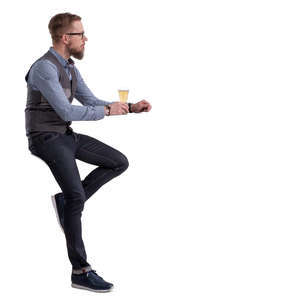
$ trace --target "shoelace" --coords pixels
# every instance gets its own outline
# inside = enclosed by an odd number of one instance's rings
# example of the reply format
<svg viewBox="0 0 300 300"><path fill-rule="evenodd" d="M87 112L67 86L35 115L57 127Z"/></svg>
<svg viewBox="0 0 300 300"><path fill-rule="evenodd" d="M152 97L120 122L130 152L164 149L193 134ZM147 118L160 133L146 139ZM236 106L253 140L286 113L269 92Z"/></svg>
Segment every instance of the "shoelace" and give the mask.
<svg viewBox="0 0 300 300"><path fill-rule="evenodd" d="M103 280L103 278L97 274L96 270L93 269L88 272L92 272L96 274L94 275L96 275Z"/></svg>

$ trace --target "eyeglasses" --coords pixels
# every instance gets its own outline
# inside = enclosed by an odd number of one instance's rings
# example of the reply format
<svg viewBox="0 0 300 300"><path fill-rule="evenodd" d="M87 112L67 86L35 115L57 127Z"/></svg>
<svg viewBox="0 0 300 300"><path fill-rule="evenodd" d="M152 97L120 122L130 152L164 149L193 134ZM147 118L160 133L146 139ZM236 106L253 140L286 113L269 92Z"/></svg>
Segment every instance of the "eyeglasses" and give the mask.
<svg viewBox="0 0 300 300"><path fill-rule="evenodd" d="M82 33L64 33L67 35L81 35L81 38L82 40L85 34L85 32L80 32Z"/></svg>

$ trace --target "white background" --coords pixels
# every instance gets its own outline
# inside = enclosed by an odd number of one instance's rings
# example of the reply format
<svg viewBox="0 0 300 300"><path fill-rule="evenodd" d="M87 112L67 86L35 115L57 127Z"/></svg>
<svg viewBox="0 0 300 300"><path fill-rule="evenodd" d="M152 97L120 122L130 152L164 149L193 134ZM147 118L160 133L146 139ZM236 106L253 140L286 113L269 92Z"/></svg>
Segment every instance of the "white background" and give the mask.
<svg viewBox="0 0 300 300"><path fill-rule="evenodd" d="M274 299L300 299L299 189L300 171L299 116L300 42L298 1L162 1L53 1L47 2L26 0L1 3L1 176L1 249L1 297L5 299L28 298L34 299L71 297L75 299L98 297L114 299ZM105 185L86 203L82 218L84 240L89 261L101 276L115 284L113 293L100 295L70 287L71 264L68 260L65 239L57 223L49 196L60 191L47 165L29 152L25 131L24 112L27 92L24 78L31 64L52 46L47 24L52 16L63 11L80 15L88 39L84 59L75 62L87 84L99 99L118 101L117 89L125 86L130 89L129 102L147 99L154 108L148 113L109 117L96 122L73 122L73 130L95 137L124 153L130 162L128 170ZM77 161L82 179L96 166Z"/></svg>

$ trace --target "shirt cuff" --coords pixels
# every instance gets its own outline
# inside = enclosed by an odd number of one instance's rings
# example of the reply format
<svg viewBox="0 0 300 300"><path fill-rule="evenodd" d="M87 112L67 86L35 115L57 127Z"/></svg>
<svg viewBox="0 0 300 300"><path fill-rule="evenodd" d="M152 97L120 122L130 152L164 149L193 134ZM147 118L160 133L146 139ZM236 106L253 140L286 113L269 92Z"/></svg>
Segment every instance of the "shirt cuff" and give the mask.
<svg viewBox="0 0 300 300"><path fill-rule="evenodd" d="M107 101L98 99L96 99L95 107L96 106L101 106L108 105L114 103L114 102Z"/></svg>
<svg viewBox="0 0 300 300"><path fill-rule="evenodd" d="M108 101L104 101L106 106L107 105L114 103L115 101L110 102Z"/></svg>
<svg viewBox="0 0 300 300"><path fill-rule="evenodd" d="M94 107L95 111L95 116L94 120L99 120L104 118L105 117L105 113L104 106L96 106Z"/></svg>

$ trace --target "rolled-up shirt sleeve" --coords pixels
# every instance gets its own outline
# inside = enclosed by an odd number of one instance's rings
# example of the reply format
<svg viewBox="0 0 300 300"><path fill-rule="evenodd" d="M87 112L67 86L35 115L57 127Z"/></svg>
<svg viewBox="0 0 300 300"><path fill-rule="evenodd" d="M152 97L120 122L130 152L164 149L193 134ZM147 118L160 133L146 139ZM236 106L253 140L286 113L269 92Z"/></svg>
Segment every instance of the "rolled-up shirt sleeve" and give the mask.
<svg viewBox="0 0 300 300"><path fill-rule="evenodd" d="M31 71L32 72L32 81L35 86L42 94L60 117L62 119L65 121L81 121L98 120L103 119L105 115L104 106L85 105L85 106L76 105L72 105L67 98L59 81L58 74L56 66L47 60L41 60L36 62Z"/></svg>
<svg viewBox="0 0 300 300"><path fill-rule="evenodd" d="M114 103L113 102L105 101L106 100L101 100L94 96L94 95L86 84L81 75L78 69L74 66L74 70L76 75L77 81L77 89L76 87L75 97L78 101L84 105L101 106L102 106Z"/></svg>

